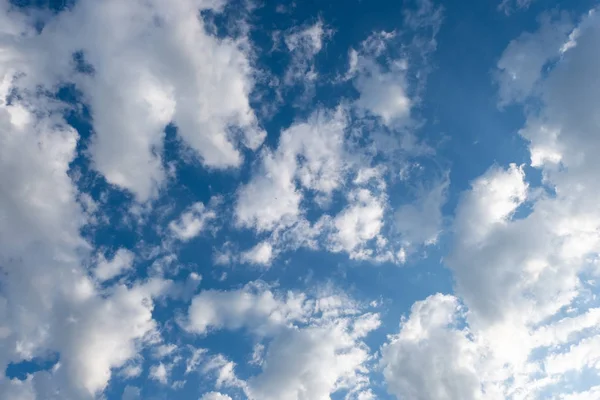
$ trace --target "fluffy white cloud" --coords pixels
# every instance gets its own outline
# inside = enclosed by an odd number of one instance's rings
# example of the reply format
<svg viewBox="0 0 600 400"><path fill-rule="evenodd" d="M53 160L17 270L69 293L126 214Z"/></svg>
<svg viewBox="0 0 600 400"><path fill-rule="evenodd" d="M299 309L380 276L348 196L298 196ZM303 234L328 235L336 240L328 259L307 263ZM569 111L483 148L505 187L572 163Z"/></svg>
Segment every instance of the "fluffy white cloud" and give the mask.
<svg viewBox="0 0 600 400"><path fill-rule="evenodd" d="M199 235L202 231L206 229L209 223L217 217L216 212L209 207L206 207L202 202L197 202L190 206L187 210L182 213L178 219L169 223L169 228L176 238L182 241L187 241Z"/></svg>
<svg viewBox="0 0 600 400"><path fill-rule="evenodd" d="M471 183L471 190L464 194L456 212L456 230L460 236L460 240L470 244L474 244L486 239L493 229L505 225L520 205L526 200L528 187L522 167L511 164L509 168L505 170L495 166Z"/></svg>
<svg viewBox="0 0 600 400"><path fill-rule="evenodd" d="M339 104L336 110L313 112L306 120L296 121L281 133L276 149L265 149L250 181L238 190L235 214L237 226L268 234L274 255L302 247L348 253L351 258L364 260L402 262L406 261L406 253L398 236L404 236L404 246L409 242L415 245L434 243L441 228L441 206L444 189L431 189L427 202L418 208L405 203L403 222L398 222L396 231L385 214L388 208L386 191L390 173L385 166L389 161L399 168L411 156L432 151L418 141L413 132L415 126L410 110L421 100L413 98L424 81L424 75L417 71L417 62L410 64L412 56L422 63L433 44L440 18L440 11L430 1L417 1L415 9L404 14L410 31L423 31L428 38L419 44L407 44L411 39L398 32L376 32L360 44L359 51L350 51L350 69L337 82L352 80L360 95L356 101ZM304 75L314 57L323 47L324 38L331 34L319 19L314 25L291 29L285 33L284 42L292 54L292 63L300 65L299 72L291 75ZM408 82L406 77L414 72L420 77L415 82ZM408 218L408 213L418 209L419 216ZM420 217L427 219L420 223Z"/></svg>
<svg viewBox="0 0 600 400"><path fill-rule="evenodd" d="M98 2L77 1L70 12L60 13L48 21L42 33L36 34L33 26L7 30L12 36L14 48L9 48L11 56L3 58L5 63L24 75L19 82L32 89L37 83L52 88L62 81L73 81L91 107L95 135L90 150L94 166L111 183L133 192L138 200L145 201L155 196L166 176L161 158L165 127L172 122L177 126L179 135L195 150L205 165L216 168L235 167L243 161L238 143L255 150L265 137L249 104L249 94L253 86L253 73L249 58L248 42L244 39L218 38L208 33L198 13L202 10L219 11L225 2L214 1L178 0L167 6L162 1ZM72 73L74 53L79 54L92 72L88 74ZM24 29L29 35L19 35Z"/></svg>
<svg viewBox="0 0 600 400"><path fill-rule="evenodd" d="M111 279L121 274L132 267L134 259L134 253L126 249L120 248L115 253L111 259L107 260L103 254L100 254L94 273L95 276L98 280L103 281Z"/></svg>
<svg viewBox="0 0 600 400"><path fill-rule="evenodd" d="M232 400L231 396L226 395L216 392L211 392L204 394L201 398L201 400Z"/></svg>
<svg viewBox="0 0 600 400"><path fill-rule="evenodd" d="M600 395L600 386L595 386L590 389L582 392L579 392L561 396L560 399L563 400L592 400L597 399Z"/></svg>
<svg viewBox="0 0 600 400"><path fill-rule="evenodd" d="M177 345L173 344L162 344L154 349L154 357L161 359L170 355L174 354L177 350Z"/></svg>
<svg viewBox="0 0 600 400"><path fill-rule="evenodd" d="M371 358L367 347L356 342L344 324L330 326L287 330L275 338L268 348L261 373L248 381L248 396L252 399L274 400L278 399L285 400L329 398L332 392L342 389L352 389L368 382L368 378L360 374L361 366Z"/></svg>
<svg viewBox="0 0 600 400"><path fill-rule="evenodd" d="M168 383L169 378L170 370L169 366L162 363L156 364L158 365L153 365L150 369L149 374L149 378L157 381L164 385Z"/></svg>
<svg viewBox="0 0 600 400"><path fill-rule="evenodd" d="M330 237L331 243L331 249L334 251L347 251L351 256L360 258L364 250L364 245L368 242L376 238L380 232L383 225L384 206L382 200L373 195L368 189L360 189L349 194L349 205L332 220L333 232Z"/></svg>
<svg viewBox="0 0 600 400"><path fill-rule="evenodd" d="M216 378L215 386L218 390L224 387L237 388L244 388L244 382L237 377L235 371L235 363L229 360L223 355L219 354L214 356L207 357L201 370L203 374L214 375Z"/></svg>
<svg viewBox="0 0 600 400"><path fill-rule="evenodd" d="M8 380L9 379L0 380L0 400L36 400L35 390L33 387L32 381L30 378L22 381L16 379Z"/></svg>
<svg viewBox="0 0 600 400"><path fill-rule="evenodd" d="M270 238L241 257L248 263L248 255L257 255L260 249L265 261L284 249L301 247L318 248L322 247L335 252L346 252L353 258L380 261L398 261L396 245L383 236L387 205L385 170L381 165L370 166L371 156L368 149L359 149L355 146L354 127L348 126L349 120L343 109L332 112L321 111L313 114L306 122L299 122L282 132L277 150L264 150L260 166L248 183L239 189L235 212L237 226L251 228L259 232L270 232ZM441 208L447 183L444 181L419 198L420 206L403 205L404 214L403 221L397 221L398 232L414 245L434 242L441 228ZM329 215L326 211L334 194L343 188L348 191L344 206L337 214ZM312 223L305 219L309 204L323 213ZM419 214L409 219L406 214L417 209ZM266 242L272 247L269 255L267 251Z"/></svg>
<svg viewBox="0 0 600 400"><path fill-rule="evenodd" d="M233 371L233 365L219 357L210 360L201 368L205 371L219 370L217 382L230 382L231 386L242 387L249 399L269 400L274 399L329 398L332 393L342 390L357 395L368 390L369 381L366 368L372 357L368 348L362 340L369 333L380 326L378 314L364 313L348 298L335 294L327 293L311 298L304 294L287 293L286 297L273 293L270 289L259 284L247 286L241 290L225 292L205 291L195 297L189 310L189 330L203 334L209 329L248 329L260 339L271 339L260 362L261 372L241 383ZM202 352L198 358L206 357Z"/></svg>
<svg viewBox="0 0 600 400"><path fill-rule="evenodd" d="M498 71L497 79L499 84L500 105L505 105L514 101L521 101L531 94L542 75L544 66L550 61L560 56L560 50L565 44L566 40L565 36L572 31L573 26L565 15L558 21L553 21L548 17L542 19L541 27L534 33L526 32L510 43L504 51L497 65Z"/></svg>
<svg viewBox="0 0 600 400"><path fill-rule="evenodd" d="M90 247L80 236L80 230L87 221L77 201L77 191L67 173L74 158L78 137L77 133L65 124L55 103L43 95L19 86L21 81L14 76L17 72L0 62L0 183L0 262L3 268L0 308L2 340L0 351L0 368L4 371L7 364L58 353L60 362L50 371L37 372L22 384L0 379L7 388L2 393L23 392L10 398L50 398L52 392L60 391L63 399L91 399L100 394L109 382L112 370L121 367L138 353L145 340L155 332L156 325L152 317L153 299L167 291L169 282L157 280L134 284L129 287L118 285L100 291L82 266L91 260ZM5 98L10 91L16 91L21 96L9 104ZM109 272L114 273L114 265L99 271Z"/></svg>
<svg viewBox="0 0 600 400"><path fill-rule="evenodd" d="M597 176L600 165L596 155L600 145L596 113L600 100L598 87L600 64L595 45L600 37L600 26L596 12L592 11L581 20L574 35L558 21L554 27L544 20L539 32L522 36L510 45L499 64L505 72L531 68L519 73L527 82L499 81L511 100L525 101L526 123L520 134L528 140L533 166L540 168L543 175L542 188L530 188L524 168L512 165L507 168L494 167L473 182L471 189L462 196L456 211L454 249L446 261L454 274L457 294L469 310L465 315L458 314L438 295L420 304L402 325L400 333L383 349L386 377L390 391L399 397L489 399L594 398L599 380L600 332L597 327L596 267L600 246L600 209L596 200L600 194ZM423 304L436 308L437 324L423 323ZM540 41L538 49L551 48L545 56L528 51ZM542 58L525 64L518 54ZM418 326L416 338L407 338L411 325ZM421 372L432 369L439 371L424 378ZM530 97L538 106L528 107Z"/></svg>
<svg viewBox="0 0 600 400"><path fill-rule="evenodd" d="M402 321L399 334L392 336L382 350L381 364L387 384L388 391L399 399L431 400L454 399L468 400L501 398L482 391L481 380L483 371L477 369L479 355L477 345L470 339L468 330L460 330L456 328L459 315L459 305L457 299L453 296L437 294L414 304L409 317Z"/></svg>
<svg viewBox="0 0 600 400"><path fill-rule="evenodd" d="M347 167L344 155L344 140L346 125L346 114L341 110L334 112L316 112L305 122L296 123L281 133L278 146L275 151L265 150L262 155L261 166L249 183L245 185L239 190L235 213L238 225L253 228L259 231L267 231L290 226L297 222L301 215L300 203L303 197L303 189L312 189L325 196L329 196L342 182L342 175Z"/></svg>
<svg viewBox="0 0 600 400"><path fill-rule="evenodd" d="M262 333L276 329L293 321L305 318L306 314L305 295L290 292L284 297L278 296L262 284L248 284L244 288L234 291L224 291L204 290L193 299L189 309L188 324L186 328L190 331L198 333L205 333L211 329L237 329L245 327Z"/></svg>
<svg viewBox="0 0 600 400"><path fill-rule="evenodd" d="M78 314L71 315L68 320L70 327L54 340L59 349L66 371L72 379L92 394L102 391L110 378L112 368L118 368L135 356L140 349L140 340L153 333L156 326L152 316L152 298L165 290L164 283L159 280L129 289L123 286L116 287L111 297L105 300L91 298L79 306ZM87 296L94 294L86 292Z"/></svg>
<svg viewBox="0 0 600 400"><path fill-rule="evenodd" d="M416 64L427 59L428 47L435 48L435 38L428 45L426 40L421 40L420 44L410 44L409 40L416 41L422 30L428 31L427 36L434 38L441 20L440 10L435 7L432 2L424 0L415 2L417 6L416 10L407 9L404 16L406 25L414 38L404 38L401 31L383 31L375 32L362 42L357 50L351 49L349 56L349 69L344 79L351 79L360 96L353 104L360 114L376 117L387 127L393 129L404 128L412 123L412 111L420 101L418 94L421 86L425 84L426 68ZM406 77L413 75L415 70L418 79L412 81ZM395 51L399 47L404 49L400 52Z"/></svg>
<svg viewBox="0 0 600 400"><path fill-rule="evenodd" d="M407 87L405 75L407 66L405 60L400 60L391 64L388 71L383 71L381 66L370 58L365 58L359 57L356 66L360 72L356 80L355 85L360 94L360 98L355 102L356 106L382 119L385 124L404 123L409 119L411 107L411 101L407 93Z"/></svg>
<svg viewBox="0 0 600 400"><path fill-rule="evenodd" d="M268 242L264 241L257 244L257 245L241 254L241 261L245 263L253 264L258 265L269 266L274 256L272 245Z"/></svg>

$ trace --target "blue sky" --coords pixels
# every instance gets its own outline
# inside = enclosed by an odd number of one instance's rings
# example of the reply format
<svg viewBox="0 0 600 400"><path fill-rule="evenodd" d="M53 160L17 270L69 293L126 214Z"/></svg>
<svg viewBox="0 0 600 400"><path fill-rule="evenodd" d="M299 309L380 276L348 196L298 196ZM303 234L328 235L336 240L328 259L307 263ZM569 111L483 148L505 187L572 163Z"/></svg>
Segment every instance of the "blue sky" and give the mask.
<svg viewBox="0 0 600 400"><path fill-rule="evenodd" d="M600 227L598 171L600 86L599 23L595 1L564 2L545 0L452 1L414 0L268 2L227 0L112 0L34 1L0 0L0 365L0 400L90 399L309 400L423 400L534 399L583 400L600 398L600 305L597 297Z"/></svg>

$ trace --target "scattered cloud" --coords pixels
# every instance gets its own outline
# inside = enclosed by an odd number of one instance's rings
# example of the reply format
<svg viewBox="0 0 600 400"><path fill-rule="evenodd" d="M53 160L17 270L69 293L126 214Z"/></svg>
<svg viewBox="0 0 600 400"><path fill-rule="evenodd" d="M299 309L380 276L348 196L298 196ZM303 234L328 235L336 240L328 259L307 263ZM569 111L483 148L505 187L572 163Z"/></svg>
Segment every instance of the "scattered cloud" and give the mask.
<svg viewBox="0 0 600 400"><path fill-rule="evenodd" d="M539 107L524 107L526 122L520 133L528 141L532 165L540 170L543 176L542 186L534 192L524 166L492 167L473 182L458 204L454 226L454 248L447 260L456 282L456 296L438 294L414 305L408 318L401 323L400 333L382 348L382 364L390 392L399 397L430 399L449 398L479 399L556 398L592 398L597 390L598 331L596 327L595 266L598 254L600 213L594 200L600 188L595 177L598 166L594 156L597 143L592 109L598 101L596 80L598 58L593 49L599 34L596 12L589 12L577 26L577 43L566 48L555 37L562 35L564 44L573 40L570 29L550 28L543 19L538 32L525 35L509 45L501 68L506 71L516 68L534 69L522 71L521 76L534 77L535 85L522 85L509 100L528 103L531 96ZM550 35L552 48L541 62L523 63L523 57L540 55L526 50L539 40L543 44ZM513 80L499 81L506 93L514 89ZM542 73L541 69L551 60L553 64ZM540 157L543 152L556 157Z"/></svg>
<svg viewBox="0 0 600 400"><path fill-rule="evenodd" d="M528 8L535 0L503 0L498 6L498 10L502 11L507 15L509 15L516 11L520 10L524 10Z"/></svg>
<svg viewBox="0 0 600 400"><path fill-rule="evenodd" d="M262 242L247 251L246 251L241 254L241 261L245 263L253 264L258 265L269 266L274 256L273 251L272 245L268 242Z"/></svg>
<svg viewBox="0 0 600 400"><path fill-rule="evenodd" d="M579 18L569 11L542 15L497 56L490 93L481 87L481 99L496 99L506 127L520 126L518 140L479 155L462 143L451 120L484 116L476 106L468 115L455 115L442 91L425 91L444 11L431 0L407 1L395 26L385 23L349 36L345 20L301 19L296 4L269 7L282 19L276 24L250 6L214 0L75 1L55 11L0 0L0 369L0 400L139 398L150 396L147 385L161 397L197 387L196 399L215 400L377 399L386 391L398 400L595 399L600 392L600 305L596 294L600 270L600 207L598 113L600 106L600 21L594 8ZM434 247L439 259L423 257L414 271L385 264L405 264ZM503 1L499 8L506 13L529 7L531 1ZM375 272L347 268L357 263L381 265ZM449 157L471 157L454 171ZM434 68L443 69L449 55L442 53ZM443 73L435 76L439 89L448 82ZM278 41L266 56L265 42ZM274 109L268 118L254 110ZM440 136L449 137L448 144L436 145ZM527 166L519 146L528 149ZM482 120L483 130L495 121Z"/></svg>
<svg viewBox="0 0 600 400"><path fill-rule="evenodd" d="M211 392L204 394L201 398L201 400L232 400L231 396L226 395L216 392Z"/></svg>
<svg viewBox="0 0 600 400"><path fill-rule="evenodd" d="M149 374L149 378L158 382L164 385L168 383L169 378L170 370L169 366L162 363L158 363L160 364L155 365L150 368Z"/></svg>
<svg viewBox="0 0 600 400"><path fill-rule="evenodd" d="M208 228L208 224L217 218L217 215L215 211L212 207L206 207L202 202L197 202L190 206L181 214L177 220L170 222L168 226L174 237L181 241L188 241L192 239Z"/></svg>
<svg viewBox="0 0 600 400"><path fill-rule="evenodd" d="M314 298L302 293L279 294L260 283L248 285L240 290L226 292L204 291L195 297L189 310L189 331L205 334L220 329L247 329L260 338L271 338L270 342L265 351L260 373L243 382L238 379L233 371L234 365L220 357L212 358L201 367L205 370L218 370L217 387L228 382L232 386L242 387L249 399L295 399L304 396L308 398L325 398L338 391L342 390L350 394L368 390L369 380L364 368L373 358L362 339L381 325L379 315L374 313L364 313L349 299L335 293L328 292Z"/></svg>
<svg viewBox="0 0 600 400"><path fill-rule="evenodd" d="M332 31L324 26L324 22L320 19L312 25L304 27L295 27L284 33L283 39L287 50L291 56L291 60L283 79L286 85L291 85L299 83L309 86L317 80L318 76L314 63L315 56L322 50L325 40L332 35Z"/></svg>
<svg viewBox="0 0 600 400"><path fill-rule="evenodd" d="M135 256L134 253L126 249L121 248L116 251L111 259L107 260L104 255L100 254L98 260L94 273L95 277L100 281L105 281L120 275L126 271L132 268Z"/></svg>

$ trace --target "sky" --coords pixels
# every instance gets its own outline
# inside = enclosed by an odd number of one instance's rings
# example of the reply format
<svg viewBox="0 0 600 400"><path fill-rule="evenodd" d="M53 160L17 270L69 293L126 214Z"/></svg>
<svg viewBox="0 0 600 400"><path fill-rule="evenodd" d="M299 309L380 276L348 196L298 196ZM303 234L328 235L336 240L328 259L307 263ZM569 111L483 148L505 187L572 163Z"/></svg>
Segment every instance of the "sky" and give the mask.
<svg viewBox="0 0 600 400"><path fill-rule="evenodd" d="M0 400L378 400L595 400L600 398L600 179L600 15L598 1L516 0L331 0L281 1L235 0L0 0L0 371Z"/></svg>

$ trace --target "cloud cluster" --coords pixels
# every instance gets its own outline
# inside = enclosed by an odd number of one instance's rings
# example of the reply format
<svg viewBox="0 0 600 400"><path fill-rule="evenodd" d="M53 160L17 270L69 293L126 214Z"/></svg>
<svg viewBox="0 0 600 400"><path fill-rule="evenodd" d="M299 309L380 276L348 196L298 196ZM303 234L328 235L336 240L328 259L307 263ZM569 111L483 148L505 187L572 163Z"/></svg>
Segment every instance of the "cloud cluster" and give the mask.
<svg viewBox="0 0 600 400"><path fill-rule="evenodd" d="M415 305L409 317L384 349L383 363L390 392L401 398L405 396L424 399L459 398L465 399L592 398L597 391L599 333L596 320L597 310L596 287L598 250L600 243L600 208L595 200L600 193L597 177L598 126L594 110L598 105L598 75L600 60L595 49L600 33L596 10L592 10L574 27L566 27L563 18L553 21L543 20L537 32L523 34L509 45L498 64L501 101L536 102L540 107L525 107L526 121L520 134L528 141L532 166L540 170L543 177L542 186L534 188L528 181L525 168L512 165L507 168L495 166L474 181L459 203L454 224L454 249L447 261L456 281L456 297L437 295ZM436 371L425 378L416 379L429 367ZM469 311L466 315L456 309L462 302Z"/></svg>
<svg viewBox="0 0 600 400"><path fill-rule="evenodd" d="M94 257L92 245L81 236L80 230L89 222L77 199L84 199L68 174L82 138L63 120L63 112L72 105L62 104L54 95L61 86L73 84L91 109L94 132L88 149L93 165L111 184L131 191L140 202L154 197L166 176L161 155L165 126L174 122L182 138L196 151L206 165L216 167L238 166L241 161L239 144L256 149L264 136L247 101L252 85L249 51L243 39L219 39L207 33L197 13L203 8L218 11L220 4L189 1L177 1L167 7L161 2L78 1L73 7L52 17L43 13L41 23L37 15L20 10L4 0L0 2L1 40L0 49L0 182L0 263L2 267L0 368L5 369L8 364L58 354L60 361L49 370L38 372L21 381L3 376L0 380L0 399L38 398L92 399L104 392L114 372L136 357L144 345L157 340L157 324L152 315L155 300L172 294L172 282L160 279L101 285L132 268L134 253L120 248L112 255ZM171 226L174 233L184 241L199 233L203 226L198 213L206 220L212 218L197 205ZM91 276L84 266L94 265ZM156 378L166 375L157 369ZM135 396L133 388L127 396Z"/></svg>
<svg viewBox="0 0 600 400"><path fill-rule="evenodd" d="M211 19L226 9L224 0L184 0L80 1L56 14L20 10L7 0L0 0L0 363L0 399L100 399L116 376L124 382L141 376L161 388L177 390L194 381L195 372L212 385L199 389L203 400L230 400L241 396L253 400L345 399L368 400L377 398L373 375L382 372L388 394L402 400L591 399L600 396L600 307L597 296L600 238L599 123L600 95L600 21L595 9L575 21L565 13L542 17L537 31L524 33L507 45L495 69L499 106L520 105L525 121L519 132L529 149L530 165L492 165L459 196L453 221L441 213L450 187L449 173L439 170L414 184L405 175L418 174L417 157L432 156L433 150L417 138L424 72L414 73L435 45L441 10L425 0L405 12L404 29L431 33L404 44L406 31L375 32L350 52L349 69L331 85L346 85L356 93L328 109L321 105L294 120L264 146L265 133L249 102L258 75L249 33L240 28L234 38L217 31ZM378 351L369 347L369 335L383 324L376 302L368 307L329 285L306 290L287 290L256 280L230 288L199 288L202 277L194 271L177 283L166 279L165 267L176 262L181 246L194 246L205 231L226 232L226 241L213 264L239 263L261 267L261 275L280 254L302 248L339 253L358 261L403 263L416 249L437 243L445 226L450 226L449 252L443 260L453 276L454 294L435 294L416 302ZM76 162L86 162L115 190L128 192L138 206L151 210L172 171L164 156L165 129L169 126L207 169L227 169L242 166L245 154L255 151L257 156L232 192L203 203L195 200L174 217L169 204L158 222L156 247L134 246L95 247L94 239L84 235L102 205L72 179ZM282 40L291 60L281 80L286 87L317 80L315 59L333 33L322 20L285 30ZM252 344L249 358L201 347L217 334L236 332ZM7 366L25 361L56 359L56 363L21 380L7 377ZM81 102L90 110L92 131L89 138L67 123L64 116ZM130 385L122 390L122 399L141 398L146 389ZM156 304L167 305L167 321L158 322ZM64 102L58 93L68 87L77 102ZM231 201L230 213L221 218L224 201ZM246 235L243 247L229 240ZM415 191L398 197L399 187ZM216 227L231 216L231 225Z"/></svg>
<svg viewBox="0 0 600 400"><path fill-rule="evenodd" d="M178 0L167 6L162 1L98 2L83 0L75 3L72 8L46 21L41 33L36 32L34 26L25 23L9 32L11 40L6 42L9 57L4 57L3 64L19 76L15 83L19 88L33 90L39 84L51 91L64 84L74 84L81 92L85 103L89 105L93 122L94 135L89 150L94 167L112 184L132 192L138 200L143 202L156 196L166 177L162 153L165 131L168 124L176 126L179 137L192 148L207 167L216 168L236 167L242 163L241 147L256 149L262 142L265 136L249 103L254 77L251 65L251 51L245 37L219 38L209 34L199 14L202 10L218 12L225 3L212 1ZM9 18L18 15L18 11L12 11Z"/></svg>
<svg viewBox="0 0 600 400"><path fill-rule="evenodd" d="M379 314L364 311L362 307L344 295L329 291L319 293L315 296L294 292L280 293L260 282L249 284L238 290L226 291L205 290L201 292L193 300L188 312L187 330L199 334L210 334L222 329L236 330L243 329L251 333L261 345L253 358L253 363L260 365L260 373L243 381L236 377L231 363L224 361L220 363L218 378L232 386L241 388L249 399L274 399L329 398L334 392L343 391L349 396L365 396L369 386L368 365L373 358L363 340L368 333L380 326ZM199 362L195 368L207 369L207 365L214 364L214 358L208 358L205 351L199 354L206 360ZM223 378L223 366L228 368L228 379Z"/></svg>

